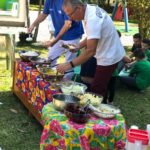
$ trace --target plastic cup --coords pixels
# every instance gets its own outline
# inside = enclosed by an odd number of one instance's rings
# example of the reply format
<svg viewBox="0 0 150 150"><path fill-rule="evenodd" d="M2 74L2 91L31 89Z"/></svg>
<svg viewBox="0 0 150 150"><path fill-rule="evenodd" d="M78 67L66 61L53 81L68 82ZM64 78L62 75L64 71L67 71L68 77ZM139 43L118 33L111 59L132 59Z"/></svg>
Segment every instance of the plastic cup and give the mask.
<svg viewBox="0 0 150 150"><path fill-rule="evenodd" d="M149 137L149 141L150 139L150 124L147 124L147 129L146 129L148 133Z"/></svg>
<svg viewBox="0 0 150 150"><path fill-rule="evenodd" d="M135 141L134 150L142 150L142 141L137 140Z"/></svg>
<svg viewBox="0 0 150 150"><path fill-rule="evenodd" d="M129 128L134 129L139 129L138 126L134 125L133 125Z"/></svg>

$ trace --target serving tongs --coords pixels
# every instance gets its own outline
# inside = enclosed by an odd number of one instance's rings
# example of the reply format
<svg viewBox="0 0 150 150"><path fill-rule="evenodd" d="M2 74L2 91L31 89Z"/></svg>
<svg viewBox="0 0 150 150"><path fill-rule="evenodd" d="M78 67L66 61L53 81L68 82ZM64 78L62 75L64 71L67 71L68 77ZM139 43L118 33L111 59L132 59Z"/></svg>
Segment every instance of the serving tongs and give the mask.
<svg viewBox="0 0 150 150"><path fill-rule="evenodd" d="M54 79L55 83L58 79L58 72L57 70L56 75Z"/></svg>
<svg viewBox="0 0 150 150"><path fill-rule="evenodd" d="M72 90L76 83L75 80L76 82L77 75L78 74L76 74L72 82L74 83L72 84L70 90Z"/></svg>
<svg viewBox="0 0 150 150"><path fill-rule="evenodd" d="M89 107L91 103L90 99L88 99L85 105L81 107L80 106L80 111L85 112L85 114L87 114L89 110L90 111L91 111L90 107Z"/></svg>
<svg viewBox="0 0 150 150"><path fill-rule="evenodd" d="M53 59L48 58L47 62L50 64L55 60L59 58L61 56L58 56Z"/></svg>
<svg viewBox="0 0 150 150"><path fill-rule="evenodd" d="M33 40L32 35L33 34L29 33L27 38L26 39L27 42L31 42Z"/></svg>
<svg viewBox="0 0 150 150"><path fill-rule="evenodd" d="M93 112L100 113L99 109L98 109L91 104L90 103L89 107Z"/></svg>

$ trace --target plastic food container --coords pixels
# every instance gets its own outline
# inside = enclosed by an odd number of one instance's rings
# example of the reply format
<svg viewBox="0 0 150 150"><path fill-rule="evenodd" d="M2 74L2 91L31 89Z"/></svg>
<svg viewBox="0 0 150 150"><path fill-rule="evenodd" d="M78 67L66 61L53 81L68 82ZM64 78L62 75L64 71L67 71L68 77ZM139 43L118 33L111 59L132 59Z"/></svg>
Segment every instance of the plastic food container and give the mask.
<svg viewBox="0 0 150 150"><path fill-rule="evenodd" d="M50 66L48 65L42 64L44 65L36 65L36 67L37 69L44 79L55 79L57 81L58 80L62 80L64 75L65 74L58 73L56 68L50 68Z"/></svg>
<svg viewBox="0 0 150 150"><path fill-rule="evenodd" d="M134 129L129 129L128 133L128 137L127 150L147 150L148 142L149 138L148 137L148 132L144 130Z"/></svg>
<svg viewBox="0 0 150 150"><path fill-rule="evenodd" d="M118 108L114 106L105 104L99 104L101 105L97 108L96 108L92 106L89 107L93 110L93 113L97 116L101 118L106 118L107 119L112 118L117 114L121 113L121 110Z"/></svg>
<svg viewBox="0 0 150 150"><path fill-rule="evenodd" d="M87 86L81 83L71 81L67 81L62 83L61 84L61 89L64 94L72 94L76 96L79 94L84 94L86 89L87 89Z"/></svg>
<svg viewBox="0 0 150 150"><path fill-rule="evenodd" d="M18 52L20 57L22 61L29 62L31 58L37 58L40 54L36 52L32 51L27 51L23 50Z"/></svg>

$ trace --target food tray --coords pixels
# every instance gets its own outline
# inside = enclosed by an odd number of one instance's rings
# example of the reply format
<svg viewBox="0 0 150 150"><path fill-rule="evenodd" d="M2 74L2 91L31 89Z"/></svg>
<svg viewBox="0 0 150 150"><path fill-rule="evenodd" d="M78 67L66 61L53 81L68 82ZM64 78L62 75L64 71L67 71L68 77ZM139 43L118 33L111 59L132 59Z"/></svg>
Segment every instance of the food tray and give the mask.
<svg viewBox="0 0 150 150"><path fill-rule="evenodd" d="M31 60L29 61L36 65L50 65L52 63L50 61L45 58L38 57L35 57L28 59Z"/></svg>
<svg viewBox="0 0 150 150"><path fill-rule="evenodd" d="M85 92L84 94L80 94L76 97L80 98L80 104L82 105L86 104L88 100L90 100L90 104L91 104L96 107L99 107L103 99L103 96L100 95L92 92Z"/></svg>
<svg viewBox="0 0 150 150"><path fill-rule="evenodd" d="M94 114L99 117L108 119L111 118L112 118L117 114L121 113L120 109L114 106L106 104L99 104L101 105L97 108L96 108L92 106L89 107L93 110L93 112Z"/></svg>
<svg viewBox="0 0 150 150"><path fill-rule="evenodd" d="M72 94L76 96L79 94L85 93L85 91L87 88L87 86L81 83L76 82L72 81L68 81L61 83L61 89L64 94Z"/></svg>
<svg viewBox="0 0 150 150"><path fill-rule="evenodd" d="M20 57L22 61L26 61L29 62L31 58L35 58L39 56L39 53L31 51L27 51L23 50L18 52Z"/></svg>
<svg viewBox="0 0 150 150"><path fill-rule="evenodd" d="M48 65L36 65L36 67L39 72L43 77L44 78L49 78L53 79L60 80L63 78L64 74L58 73L56 69L57 68L50 68L50 66Z"/></svg>

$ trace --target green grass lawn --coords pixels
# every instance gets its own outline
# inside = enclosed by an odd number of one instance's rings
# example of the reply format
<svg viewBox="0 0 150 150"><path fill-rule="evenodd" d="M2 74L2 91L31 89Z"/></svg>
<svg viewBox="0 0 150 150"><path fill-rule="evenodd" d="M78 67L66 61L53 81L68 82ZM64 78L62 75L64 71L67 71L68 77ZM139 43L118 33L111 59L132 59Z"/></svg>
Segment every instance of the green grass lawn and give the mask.
<svg viewBox="0 0 150 150"><path fill-rule="evenodd" d="M10 75L10 71L4 70L6 68L0 68L0 118L0 147L1 147L5 150L37 150L39 149L39 145L40 137L42 130L42 128L36 120L30 115L29 114L27 110L22 104L17 97L12 94L11 89L12 79ZM6 67L5 62L6 61L0 61L0 66Z"/></svg>
<svg viewBox="0 0 150 150"><path fill-rule="evenodd" d="M29 115L28 111L26 109L19 100L18 98L13 95L10 91L11 90L1 91L0 94L0 102L2 103L0 106L0 147L1 147L5 150L37 150L39 149L39 145L40 137L42 130L42 128L33 117Z"/></svg>
<svg viewBox="0 0 150 150"><path fill-rule="evenodd" d="M34 5L30 4L29 9L33 11L38 11L39 9L39 5ZM43 6L42 4L42 8L43 10Z"/></svg>
<svg viewBox="0 0 150 150"><path fill-rule="evenodd" d="M138 27L139 26L135 23L130 23L129 21L128 26L128 32L125 31L125 22L115 21L114 24L116 28L116 29L120 31L122 35L127 36L133 36L134 34L139 32Z"/></svg>

